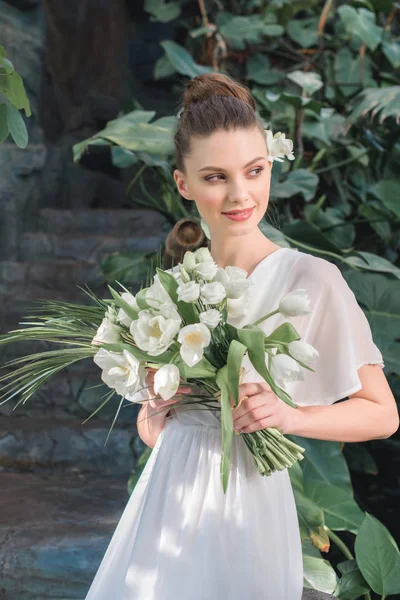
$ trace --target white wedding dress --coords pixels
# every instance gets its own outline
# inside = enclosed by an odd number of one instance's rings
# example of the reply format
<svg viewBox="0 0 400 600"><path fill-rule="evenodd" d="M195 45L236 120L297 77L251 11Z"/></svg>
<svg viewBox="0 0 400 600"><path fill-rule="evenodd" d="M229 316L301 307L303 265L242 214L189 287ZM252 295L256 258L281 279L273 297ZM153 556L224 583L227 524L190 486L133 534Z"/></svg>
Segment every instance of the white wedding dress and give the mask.
<svg viewBox="0 0 400 600"><path fill-rule="evenodd" d="M261 476L243 439L234 433L229 481L226 494L223 493L220 476L221 437L219 413L203 409L194 410L193 405L172 410L138 482L128 501L85 600L219 600L222 596L234 600L302 600L303 568L301 542L296 508L288 471L277 472L268 477ZM290 248L282 248L263 259L248 277L254 283L246 316L230 322L239 327L254 321L277 308L280 299L292 289L305 288L310 296L312 313L303 317L283 318L279 313L260 325L268 333L282 322L290 320L303 340L313 345L320 354L314 372L306 371L305 380L287 385L287 390L298 405L328 405L362 388L356 369L367 363L383 364L381 353L374 343L367 320L338 268L327 261ZM243 363L247 370L245 382L262 381L245 356Z"/></svg>

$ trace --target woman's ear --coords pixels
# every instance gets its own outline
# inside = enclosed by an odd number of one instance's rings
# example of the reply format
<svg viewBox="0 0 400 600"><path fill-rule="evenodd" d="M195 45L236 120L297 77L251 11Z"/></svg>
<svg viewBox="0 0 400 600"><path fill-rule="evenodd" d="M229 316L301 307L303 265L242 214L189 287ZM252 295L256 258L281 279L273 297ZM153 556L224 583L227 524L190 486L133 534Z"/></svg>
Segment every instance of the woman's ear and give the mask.
<svg viewBox="0 0 400 600"><path fill-rule="evenodd" d="M187 188L187 187L184 174L179 170L175 169L173 173L173 176L179 192L186 200L191 200L189 192Z"/></svg>

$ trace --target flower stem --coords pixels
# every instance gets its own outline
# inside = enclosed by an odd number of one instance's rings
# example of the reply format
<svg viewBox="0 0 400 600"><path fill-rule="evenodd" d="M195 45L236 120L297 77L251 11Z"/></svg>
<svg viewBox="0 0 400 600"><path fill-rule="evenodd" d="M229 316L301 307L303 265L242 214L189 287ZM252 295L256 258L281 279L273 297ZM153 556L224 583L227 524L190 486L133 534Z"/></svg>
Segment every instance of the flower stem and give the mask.
<svg viewBox="0 0 400 600"><path fill-rule="evenodd" d="M278 313L279 311L279 309L276 309L276 310L262 317L254 323L254 325L258 325L259 324L268 318Z"/></svg>

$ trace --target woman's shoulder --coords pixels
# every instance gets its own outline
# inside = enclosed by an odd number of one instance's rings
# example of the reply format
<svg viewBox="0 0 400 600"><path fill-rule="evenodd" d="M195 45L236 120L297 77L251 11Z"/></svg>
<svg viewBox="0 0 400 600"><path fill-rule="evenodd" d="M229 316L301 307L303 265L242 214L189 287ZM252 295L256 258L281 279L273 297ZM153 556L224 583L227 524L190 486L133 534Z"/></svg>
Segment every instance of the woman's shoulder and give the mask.
<svg viewBox="0 0 400 600"><path fill-rule="evenodd" d="M334 277L341 274L340 269L333 263L322 257L293 248L289 248L290 252L291 260L293 271L296 275L313 279L318 278L322 281L329 280L330 277Z"/></svg>

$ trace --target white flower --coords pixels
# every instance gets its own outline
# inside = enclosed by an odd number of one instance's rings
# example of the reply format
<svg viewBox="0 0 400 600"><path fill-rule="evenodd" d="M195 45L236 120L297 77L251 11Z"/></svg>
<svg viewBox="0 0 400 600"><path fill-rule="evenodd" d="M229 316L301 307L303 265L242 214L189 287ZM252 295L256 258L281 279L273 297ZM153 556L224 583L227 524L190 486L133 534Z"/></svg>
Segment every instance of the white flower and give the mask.
<svg viewBox="0 0 400 600"><path fill-rule="evenodd" d="M287 317L299 316L307 314L311 312L309 305L310 302L306 290L302 288L299 288L285 295L280 302L278 311L284 316Z"/></svg>
<svg viewBox="0 0 400 600"><path fill-rule="evenodd" d="M159 280L158 273L154 277L154 282L147 290L145 297L146 303L153 308L158 309L164 304L168 304L174 307L176 307L168 293L162 285Z"/></svg>
<svg viewBox="0 0 400 600"><path fill-rule="evenodd" d="M194 270L199 276L199 277L205 281L212 281L216 274L219 267L215 262L211 259L197 264Z"/></svg>
<svg viewBox="0 0 400 600"><path fill-rule="evenodd" d="M135 296L127 292L123 292L120 297L131 306L135 311L139 312L141 310L137 304ZM131 319L121 307L118 312L117 318L125 327L129 328L133 320L132 317Z"/></svg>
<svg viewBox="0 0 400 600"><path fill-rule="evenodd" d="M190 281L186 283L180 283L177 289L178 297L179 301L190 302L195 302L199 299L200 293L200 285L194 281Z"/></svg>
<svg viewBox="0 0 400 600"><path fill-rule="evenodd" d="M300 340L296 340L288 344L288 349L293 358L301 362L310 366L319 356L318 351L311 345L307 343Z"/></svg>
<svg viewBox="0 0 400 600"><path fill-rule="evenodd" d="M186 364L191 367L198 363L202 359L204 348L208 346L211 340L210 330L202 323L197 323L195 324L187 325L180 330L178 337L178 342L182 344L180 350L180 355Z"/></svg>
<svg viewBox="0 0 400 600"><path fill-rule="evenodd" d="M177 277L177 281L182 280L181 281L187 284L190 280L191 281L189 273L187 272L183 266L183 265L180 264L179 267L180 268L179 279Z"/></svg>
<svg viewBox="0 0 400 600"><path fill-rule="evenodd" d="M216 309L210 309L199 314L200 322L207 326L211 330L215 328L220 322L222 317L221 312Z"/></svg>
<svg viewBox="0 0 400 600"><path fill-rule="evenodd" d="M299 380L304 380L304 374L300 365L291 357L285 354L278 354L272 357L270 368L271 375L274 380L280 387L284 387L286 383Z"/></svg>
<svg viewBox="0 0 400 600"><path fill-rule="evenodd" d="M286 138L284 133L279 132L274 135L271 130L265 130L266 134L266 140L268 152L268 159L271 163L275 160L282 162L285 154L289 161L295 159L293 152L293 143L290 139Z"/></svg>
<svg viewBox="0 0 400 600"><path fill-rule="evenodd" d="M117 353L101 348L92 359L102 370L101 380L105 383L112 389L115 389L118 394L125 397L129 400L134 401L134 395L140 388L144 386L145 376L145 367L140 364L139 360L126 350L121 353Z"/></svg>
<svg viewBox="0 0 400 600"><path fill-rule="evenodd" d="M248 310L250 299L250 294L249 289L238 299L227 299L227 309L228 319L234 319L239 318L245 316Z"/></svg>
<svg viewBox="0 0 400 600"><path fill-rule="evenodd" d="M173 364L165 364L155 373L154 380L154 389L155 393L160 395L164 400L168 400L176 394L180 383L180 372L177 366Z"/></svg>
<svg viewBox="0 0 400 600"><path fill-rule="evenodd" d="M121 329L114 321L114 318L109 310L108 312L102 321L91 343L94 345L100 345L103 343L111 343L109 344L118 343L121 341L120 335Z"/></svg>
<svg viewBox="0 0 400 600"><path fill-rule="evenodd" d="M206 247L200 247L194 252L194 256L196 260L197 263L213 260L210 253L209 249Z"/></svg>
<svg viewBox="0 0 400 600"><path fill-rule="evenodd" d="M190 251L187 251L184 256L183 260L183 264L182 262L184 268L187 273L191 273L194 269L196 265L196 257L194 253Z"/></svg>
<svg viewBox="0 0 400 600"><path fill-rule="evenodd" d="M239 299L250 286L250 280L246 278L248 275L247 271L241 268L233 266L228 266L224 269L219 267L215 276L214 281L219 281L225 287L227 299Z"/></svg>
<svg viewBox="0 0 400 600"><path fill-rule="evenodd" d="M141 310L137 320L132 322L130 327L130 331L138 347L153 356L157 356L167 350L173 341L180 328L181 322L181 318L175 308L167 304L161 306L162 311L158 312L151 310Z"/></svg>
<svg viewBox="0 0 400 600"><path fill-rule="evenodd" d="M224 286L219 282L208 283L204 284L201 288L201 300L207 304L219 304L226 296L226 292Z"/></svg>

